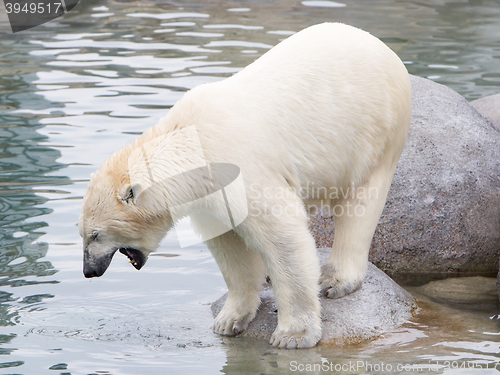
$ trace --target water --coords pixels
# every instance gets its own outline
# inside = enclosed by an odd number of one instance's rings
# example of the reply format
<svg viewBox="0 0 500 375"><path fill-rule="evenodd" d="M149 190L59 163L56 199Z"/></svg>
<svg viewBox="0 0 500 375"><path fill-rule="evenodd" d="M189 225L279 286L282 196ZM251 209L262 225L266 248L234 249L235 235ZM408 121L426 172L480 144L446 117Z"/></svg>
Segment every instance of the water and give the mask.
<svg viewBox="0 0 500 375"><path fill-rule="evenodd" d="M223 338L210 332L212 321L209 304L226 292L223 279L204 245L180 249L174 233L164 240L158 253L165 255L152 257L142 272L135 271L123 256L117 256L103 278L87 280L82 275L82 252L76 224L89 175L114 152L157 121L190 87L222 79L243 68L285 37L309 25L325 21L339 21L358 26L378 36L399 54L411 73L432 79L456 90L470 100L499 92L500 75L497 68L500 55L499 1L349 1L344 4L318 1L284 1L194 2L106 1L83 0L71 14L27 32L11 35L4 10L0 15L0 134L0 374L217 374L274 374L311 369L305 373L327 373L338 368L341 373L398 373L491 374L500 372L500 322L494 314L499 312L490 298L479 311L467 303L451 303L445 298L424 296L421 289L410 289L421 301L420 315L396 332L365 344L340 347L323 346L303 351L273 350L267 343L238 338Z"/></svg>

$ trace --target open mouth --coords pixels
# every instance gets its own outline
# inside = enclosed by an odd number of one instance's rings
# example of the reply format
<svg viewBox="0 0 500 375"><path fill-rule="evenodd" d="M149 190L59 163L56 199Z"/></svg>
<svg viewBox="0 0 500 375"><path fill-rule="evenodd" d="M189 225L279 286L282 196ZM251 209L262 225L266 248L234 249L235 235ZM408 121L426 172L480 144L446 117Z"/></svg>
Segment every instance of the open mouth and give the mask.
<svg viewBox="0 0 500 375"><path fill-rule="evenodd" d="M136 249L130 248L120 248L119 250L122 254L126 255L129 259L131 264L138 270L142 268L146 261L146 259L142 252Z"/></svg>

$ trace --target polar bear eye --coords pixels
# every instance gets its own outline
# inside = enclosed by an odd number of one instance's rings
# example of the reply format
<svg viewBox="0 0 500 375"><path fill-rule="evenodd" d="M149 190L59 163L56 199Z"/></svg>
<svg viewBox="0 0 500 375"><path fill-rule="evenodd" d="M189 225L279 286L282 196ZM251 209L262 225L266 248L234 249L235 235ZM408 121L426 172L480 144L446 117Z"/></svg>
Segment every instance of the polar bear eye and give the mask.
<svg viewBox="0 0 500 375"><path fill-rule="evenodd" d="M91 233L90 240L93 241L97 240L99 233L95 231Z"/></svg>

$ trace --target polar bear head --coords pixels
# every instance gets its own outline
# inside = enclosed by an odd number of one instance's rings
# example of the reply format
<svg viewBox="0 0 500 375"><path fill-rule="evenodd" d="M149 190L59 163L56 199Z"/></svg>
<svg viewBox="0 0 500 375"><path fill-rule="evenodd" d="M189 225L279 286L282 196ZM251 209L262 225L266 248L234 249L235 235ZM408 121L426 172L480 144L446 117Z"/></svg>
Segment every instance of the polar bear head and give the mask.
<svg viewBox="0 0 500 375"><path fill-rule="evenodd" d="M131 181L128 160L132 151L130 146L121 150L104 163L96 173L92 175L83 201L83 205L79 221L79 232L83 239L84 257L84 275L88 278L101 276L107 269L114 255L118 251L127 256L136 269L141 269L145 263L149 254L155 250L166 233L173 226L168 210L160 210L154 201L149 201L149 197L153 196L155 189L144 189L139 182ZM153 204L156 209L151 210Z"/></svg>
<svg viewBox="0 0 500 375"><path fill-rule="evenodd" d="M79 225L84 247L84 273L86 277L99 277L106 271L115 253L119 251L128 257L136 269L140 269L145 263L149 254L155 251L162 239L175 223L187 216L195 215L205 223L199 234L204 241L231 230L245 219L248 213L245 189L239 167L230 163L207 163L195 125L166 131L156 127L151 128L140 137L107 160L91 178L84 200Z"/></svg>

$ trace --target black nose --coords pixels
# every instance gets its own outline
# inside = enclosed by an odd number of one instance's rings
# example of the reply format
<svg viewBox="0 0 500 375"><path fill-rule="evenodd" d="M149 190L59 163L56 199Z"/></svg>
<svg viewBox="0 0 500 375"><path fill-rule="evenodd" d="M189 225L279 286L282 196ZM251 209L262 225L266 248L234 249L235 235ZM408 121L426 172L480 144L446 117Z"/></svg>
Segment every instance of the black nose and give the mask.
<svg viewBox="0 0 500 375"><path fill-rule="evenodd" d="M97 277L97 274L94 272L84 272L84 276L87 278L90 278Z"/></svg>
<svg viewBox="0 0 500 375"><path fill-rule="evenodd" d="M97 277L97 273L96 272L92 270L93 271L84 271L84 275L86 278L90 278Z"/></svg>
<svg viewBox="0 0 500 375"><path fill-rule="evenodd" d="M99 271L94 268L90 267L86 264L84 264L83 272L85 277L88 278L98 277L102 276L103 273L99 273Z"/></svg>

